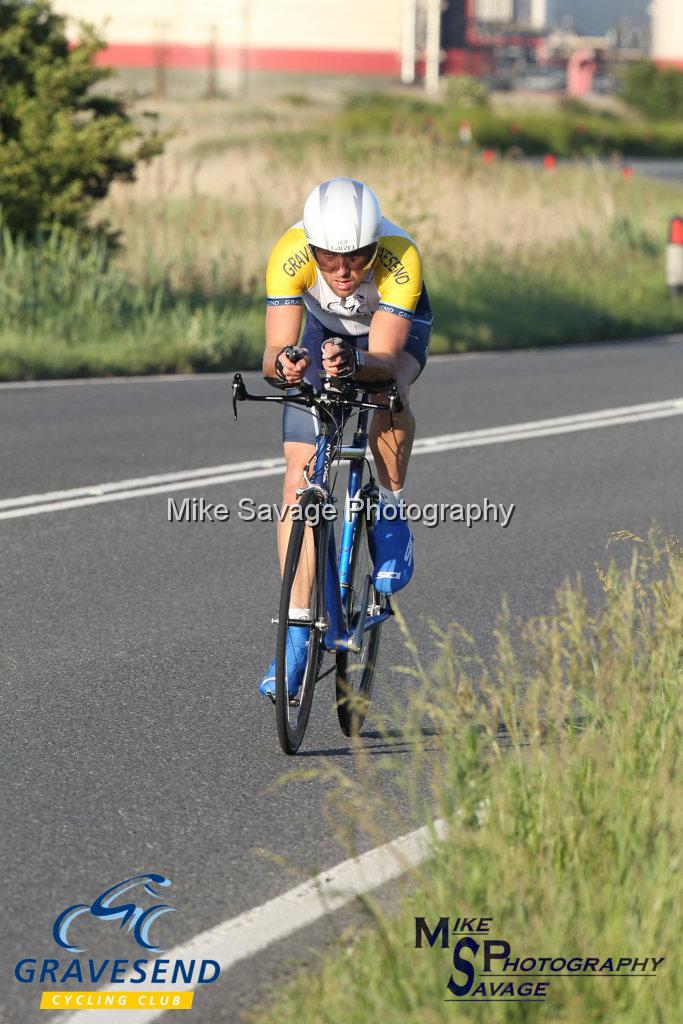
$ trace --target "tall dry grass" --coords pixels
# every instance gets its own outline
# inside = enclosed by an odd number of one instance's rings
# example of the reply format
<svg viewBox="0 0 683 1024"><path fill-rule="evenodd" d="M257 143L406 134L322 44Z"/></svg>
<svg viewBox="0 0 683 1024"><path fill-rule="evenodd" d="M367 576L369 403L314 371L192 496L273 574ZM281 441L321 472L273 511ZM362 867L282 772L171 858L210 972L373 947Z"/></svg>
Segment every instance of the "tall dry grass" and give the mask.
<svg viewBox="0 0 683 1024"><path fill-rule="evenodd" d="M410 683L389 715L375 717L387 751L394 745L400 758L375 757L358 741L356 770L351 774L332 763L320 772L327 783L329 820L352 851L362 836L374 846L437 816L449 826L427 866L408 872L395 903L365 901L365 915L339 937L335 948L274 994L270 1009L254 1016L262 1024L362 1024L375 1019L401 1024L448 1024L455 1015L480 1024L544 1021L558 1024L675 1024L683 1004L683 979L678 967L683 949L681 851L683 847L683 550L676 540L637 539L633 557L600 572L603 599L592 609L580 585L564 585L547 616L518 625L505 613L496 634L497 654L485 665L457 626L434 630L438 652L431 666L405 633ZM508 940L514 957L664 957L654 977L552 977L545 1003L446 1003L448 978L464 984L465 976L454 968L450 948L415 949L415 916L426 917L432 928L442 916L492 917L491 937ZM483 980L481 950L475 960L477 983Z"/></svg>
<svg viewBox="0 0 683 1024"><path fill-rule="evenodd" d="M661 190L640 181L626 181L600 163L548 172L507 159L487 168L481 162L407 136L385 140L382 146L334 136L333 120L325 143L306 138L308 109L277 123L277 131L265 129L256 110L246 131L237 109L227 105L221 122L223 135L216 135L216 120L181 127L169 151L141 173L137 184L116 187L102 210L127 239L121 266L144 281L150 266L168 273L179 286L191 281L213 291L218 284L250 290L260 286L270 248L285 228L300 218L305 195L320 181L340 173L363 178L379 193L385 214L412 233L423 251L428 273L448 276L493 255L507 260L532 257L582 239L597 246L607 244L616 218L635 217L642 230L661 237L667 219ZM198 155L198 145L214 138L226 144L219 153ZM317 113L314 125L325 124Z"/></svg>

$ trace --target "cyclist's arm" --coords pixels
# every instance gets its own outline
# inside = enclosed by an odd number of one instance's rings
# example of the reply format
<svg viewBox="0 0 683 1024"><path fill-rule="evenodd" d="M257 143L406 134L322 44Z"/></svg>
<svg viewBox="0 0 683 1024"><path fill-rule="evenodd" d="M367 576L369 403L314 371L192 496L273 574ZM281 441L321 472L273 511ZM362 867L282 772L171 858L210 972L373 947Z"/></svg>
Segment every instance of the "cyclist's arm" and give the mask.
<svg viewBox="0 0 683 1024"><path fill-rule="evenodd" d="M404 350L410 332L411 320L380 309L372 317L368 343L368 351L365 365L356 376L362 380L374 381L395 378L396 372L397 356Z"/></svg>
<svg viewBox="0 0 683 1024"><path fill-rule="evenodd" d="M372 382L394 379L396 375L398 354L404 349L410 330L410 321L379 310L372 317L368 351L359 355L362 362L359 368L355 371L354 376L357 380ZM323 344L323 368L334 373L334 368L340 365L345 358L337 342L334 338Z"/></svg>
<svg viewBox="0 0 683 1024"><path fill-rule="evenodd" d="M395 377L398 356L405 348L410 332L413 315L422 290L422 268L420 255L415 245L410 239L399 236L390 236L382 239L377 260L375 274L380 300L379 308L372 318L369 332L367 364L357 375L359 379L380 380Z"/></svg>
<svg viewBox="0 0 683 1024"><path fill-rule="evenodd" d="M276 377L275 359L284 347L297 345L301 331L303 307L298 305L267 306L265 322L266 343L263 359L263 375L269 377Z"/></svg>
<svg viewBox="0 0 683 1024"><path fill-rule="evenodd" d="M297 345L301 331L303 307L303 292L313 283L315 273L303 230L294 227L284 233L272 250L266 272L266 285L267 305L265 327L266 340L263 361L263 372L265 376L276 377L275 359L284 347ZM295 383L302 379L308 360L299 362L297 371L283 355L281 360L288 381Z"/></svg>

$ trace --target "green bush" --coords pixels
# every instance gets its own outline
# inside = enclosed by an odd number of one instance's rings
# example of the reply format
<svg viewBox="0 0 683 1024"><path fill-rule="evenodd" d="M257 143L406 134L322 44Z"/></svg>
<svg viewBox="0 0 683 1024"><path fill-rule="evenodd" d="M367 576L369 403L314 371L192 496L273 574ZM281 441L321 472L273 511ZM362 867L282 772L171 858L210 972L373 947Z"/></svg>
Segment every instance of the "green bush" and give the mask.
<svg viewBox="0 0 683 1024"><path fill-rule="evenodd" d="M451 77L447 80L446 91L447 100L456 106L461 108L484 107L489 105L489 90L482 81L471 75L462 74Z"/></svg>
<svg viewBox="0 0 683 1024"><path fill-rule="evenodd" d="M88 233L89 216L96 201L105 196L113 180L133 180L136 162L160 151L161 139L154 131L145 137L131 119L122 100L95 94L92 88L109 75L109 70L95 67L94 60L103 43L91 27L80 25L81 41L76 47L69 48L64 18L54 13L47 0L26 3L21 0L0 0L0 207L4 224L12 234L33 235L37 229L48 229L56 222L81 234Z"/></svg>
<svg viewBox="0 0 683 1024"><path fill-rule="evenodd" d="M652 119L683 119L683 72L673 68L659 68L651 62L643 61L635 64L626 71L623 78L623 98L632 106Z"/></svg>

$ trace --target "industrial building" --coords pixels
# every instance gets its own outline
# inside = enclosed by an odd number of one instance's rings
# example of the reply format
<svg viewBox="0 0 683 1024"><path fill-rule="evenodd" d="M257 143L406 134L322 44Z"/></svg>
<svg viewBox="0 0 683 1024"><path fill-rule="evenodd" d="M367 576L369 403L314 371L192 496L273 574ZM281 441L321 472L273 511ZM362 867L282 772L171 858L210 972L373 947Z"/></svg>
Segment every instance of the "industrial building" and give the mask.
<svg viewBox="0 0 683 1024"><path fill-rule="evenodd" d="M680 0L652 0L651 6L652 26L652 57L658 64L674 66L683 69L683 5Z"/></svg>
<svg viewBox="0 0 683 1024"><path fill-rule="evenodd" d="M104 26L109 45L105 60L113 66L151 68L163 61L167 66L201 70L213 61L219 69L229 70L246 64L252 70L399 76L404 25L397 0L345 0L344 6L322 4L315 0L193 0L55 0L58 12Z"/></svg>
<svg viewBox="0 0 683 1024"><path fill-rule="evenodd" d="M555 28L564 24L570 24L580 35L597 36L604 35L619 24L627 21L637 27L647 27L649 20L648 9L650 0L534 0L538 11L534 24Z"/></svg>
<svg viewBox="0 0 683 1024"><path fill-rule="evenodd" d="M174 0L55 0L56 10L72 19L72 36L77 34L76 23L81 19L102 27L109 45L101 60L117 68L157 69L163 67L190 70L212 69L221 77L233 72L282 72L399 77L407 82L431 55L446 73L471 72L476 74L490 70L490 40L477 38L477 23L503 23L518 19L518 9L526 4L538 22L547 0L346 0L343 5L322 4L317 0L214 0Z"/></svg>
<svg viewBox="0 0 683 1024"><path fill-rule="evenodd" d="M635 24L644 21L649 0L345 0L344 5L322 4L317 0L172 0L55 0L56 9L70 18L74 39L79 18L101 27L109 45L100 60L115 67L147 70L161 83L166 69L183 70L204 76L212 87L232 85L231 77L257 72L382 76L409 82L421 74L435 88L439 73L492 74L496 56L511 48L532 53L552 28L573 23L581 34L614 26L625 16ZM652 0L652 54L658 62L683 66L683 0Z"/></svg>

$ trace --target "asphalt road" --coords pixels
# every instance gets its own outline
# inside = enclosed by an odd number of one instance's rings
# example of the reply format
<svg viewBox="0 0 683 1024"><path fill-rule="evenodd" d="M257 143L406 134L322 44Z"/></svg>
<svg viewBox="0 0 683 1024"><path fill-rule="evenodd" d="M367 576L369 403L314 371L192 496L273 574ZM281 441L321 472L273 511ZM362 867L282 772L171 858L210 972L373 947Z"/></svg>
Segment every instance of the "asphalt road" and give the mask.
<svg viewBox="0 0 683 1024"><path fill-rule="evenodd" d="M630 164L637 173L657 179L679 183L683 181L683 161L672 159L656 159L634 158L636 159L624 161Z"/></svg>
<svg viewBox="0 0 683 1024"><path fill-rule="evenodd" d="M278 585L272 527L268 524L168 524L166 493L2 522L2 799L3 927L0 937L2 1021L24 1024L40 1018L36 988L15 982L12 971L19 957L56 956L50 933L56 914L70 903L88 902L107 886L139 872L159 871L171 878L176 912L158 926L165 945L174 944L283 892L299 880L346 857L323 813L325 784L307 777L273 788L283 770L293 767L279 752L271 709L257 696L257 682L272 655ZM645 530L654 519L666 531L683 536L682 416L422 456L413 461L407 492L411 501L516 503L511 525L416 527L416 577L399 602L428 657L431 643L423 617L462 622L486 651L504 592L518 616L545 612L561 579L582 572L593 589L593 563L606 558L604 543L614 529ZM279 455L278 412L265 406L241 406L238 424L233 423L225 378L0 389L3 498ZM683 397L683 338L433 360L413 391L420 438ZM238 1020L241 1008L262 992L277 965L322 939L324 927L233 969L216 987L198 993L196 1019L216 1024ZM328 756L346 773L357 769L338 728L329 688L317 698L297 773ZM181 492L236 507L240 497L277 501L280 481L273 476ZM379 701L411 684L391 666L408 662L393 622L385 631ZM134 956L127 936L103 937L100 929L84 956ZM371 728L367 742L377 758L401 759L403 747L380 741ZM262 852L286 855L291 872Z"/></svg>
<svg viewBox="0 0 683 1024"><path fill-rule="evenodd" d="M628 166L636 173L643 176L669 182L679 183L683 182L683 160L678 159L660 158L624 157L621 166ZM560 163L564 165L581 165L583 161L572 158L561 158ZM527 158L527 163L536 166L542 166L542 158L538 157ZM612 165L606 160L602 160L603 166L608 168Z"/></svg>

